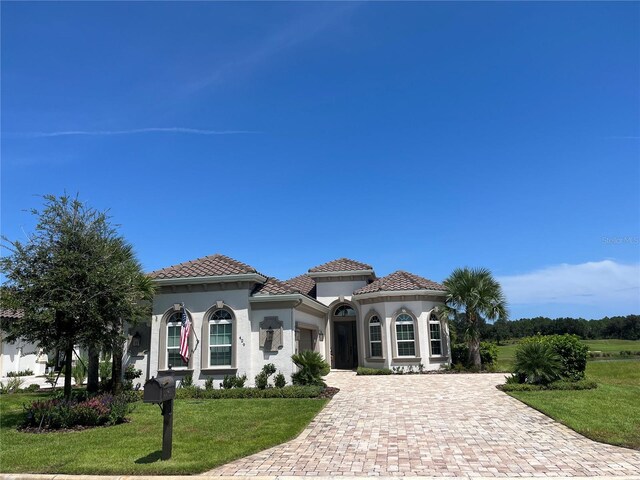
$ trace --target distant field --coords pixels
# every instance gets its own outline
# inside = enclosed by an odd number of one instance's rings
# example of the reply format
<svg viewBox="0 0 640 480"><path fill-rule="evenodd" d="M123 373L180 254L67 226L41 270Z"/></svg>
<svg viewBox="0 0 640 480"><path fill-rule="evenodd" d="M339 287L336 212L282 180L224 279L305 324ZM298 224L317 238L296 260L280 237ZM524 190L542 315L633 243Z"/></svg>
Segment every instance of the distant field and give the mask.
<svg viewBox="0 0 640 480"><path fill-rule="evenodd" d="M607 340L586 340L582 341L589 346L590 351L597 351L608 352L613 354L617 354L621 351L627 350L636 351L640 351L640 340L635 341L631 340L605 339ZM498 349L498 368L501 370L510 370L514 357L515 350L517 343L497 347Z"/></svg>

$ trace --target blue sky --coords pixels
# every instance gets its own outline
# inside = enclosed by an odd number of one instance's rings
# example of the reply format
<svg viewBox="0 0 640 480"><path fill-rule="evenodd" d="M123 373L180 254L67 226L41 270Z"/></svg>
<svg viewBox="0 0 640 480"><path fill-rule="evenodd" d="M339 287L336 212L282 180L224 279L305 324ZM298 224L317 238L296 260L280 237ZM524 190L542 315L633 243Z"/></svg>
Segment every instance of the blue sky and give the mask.
<svg viewBox="0 0 640 480"><path fill-rule="evenodd" d="M11 239L23 238L35 223L25 209L39 206L38 194L76 192L95 208L108 209L148 271L220 251L285 280L325 261L345 256L373 264L379 277L401 268L441 282L456 266L488 266L505 285L513 318L536 315L597 317L640 312L640 3L517 3L96 3L2 3L1 232Z"/></svg>

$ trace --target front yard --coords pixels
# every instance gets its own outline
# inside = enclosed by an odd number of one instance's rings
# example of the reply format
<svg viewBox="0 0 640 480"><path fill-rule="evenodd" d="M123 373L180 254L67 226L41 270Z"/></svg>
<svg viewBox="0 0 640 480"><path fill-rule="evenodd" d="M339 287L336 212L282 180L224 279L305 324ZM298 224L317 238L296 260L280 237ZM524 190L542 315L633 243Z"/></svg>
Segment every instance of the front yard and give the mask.
<svg viewBox="0 0 640 480"><path fill-rule="evenodd" d="M14 394L0 396L0 435L2 442L0 453L0 470L4 473L127 474L191 474L204 472L235 459L257 452L289 440L297 436L324 406L328 400L316 399L264 399L176 400L174 414L173 455L170 461L160 461L162 434L162 417L158 406L138 402L129 423L74 432L36 434L19 432L15 429L21 417L23 404L46 396L42 394Z"/></svg>
<svg viewBox="0 0 640 480"><path fill-rule="evenodd" d="M623 360L595 361L587 362L586 376L598 382L598 388L593 390L573 391L554 391L510 392L511 395L587 437L600 442L623 446L640 450L640 360L636 359Z"/></svg>

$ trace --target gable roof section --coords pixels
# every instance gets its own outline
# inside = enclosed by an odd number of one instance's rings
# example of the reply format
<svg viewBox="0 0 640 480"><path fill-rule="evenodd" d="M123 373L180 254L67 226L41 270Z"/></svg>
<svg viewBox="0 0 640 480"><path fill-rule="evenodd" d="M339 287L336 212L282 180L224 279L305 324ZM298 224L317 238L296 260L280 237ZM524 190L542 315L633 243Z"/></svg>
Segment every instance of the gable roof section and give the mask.
<svg viewBox="0 0 640 480"><path fill-rule="evenodd" d="M314 296L315 291L316 283L308 274L303 274L296 277L290 279L285 282L291 285L302 293L307 295Z"/></svg>
<svg viewBox="0 0 640 480"><path fill-rule="evenodd" d="M338 272L361 271L369 271L373 270L372 266L370 265L346 258L341 258L317 266L309 269L308 273L325 273Z"/></svg>
<svg viewBox="0 0 640 480"><path fill-rule="evenodd" d="M441 291L445 292L446 288L442 285L420 276L404 271L396 271L391 274L377 280L355 291L353 295L381 292L405 291L416 290L428 290Z"/></svg>
<svg viewBox="0 0 640 480"><path fill-rule="evenodd" d="M276 295L291 294L300 293L304 293L287 282L280 281L274 277L269 277L265 283L257 285L255 289L253 290L252 295L261 295L265 294Z"/></svg>
<svg viewBox="0 0 640 480"><path fill-rule="evenodd" d="M154 271L148 274L152 279L166 279L217 276L234 275L258 273L256 269L248 265L226 256L219 254L215 254L175 265L162 269Z"/></svg>

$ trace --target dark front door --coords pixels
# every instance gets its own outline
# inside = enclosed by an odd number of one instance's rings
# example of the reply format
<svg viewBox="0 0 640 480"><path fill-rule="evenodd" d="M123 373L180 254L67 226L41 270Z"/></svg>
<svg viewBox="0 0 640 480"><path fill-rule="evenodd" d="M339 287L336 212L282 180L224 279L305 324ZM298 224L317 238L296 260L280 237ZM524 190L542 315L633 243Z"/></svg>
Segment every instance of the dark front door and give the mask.
<svg viewBox="0 0 640 480"><path fill-rule="evenodd" d="M335 339L334 349L335 369L352 369L357 367L358 363L357 359L358 357L356 335L356 321L334 321Z"/></svg>

